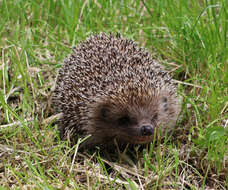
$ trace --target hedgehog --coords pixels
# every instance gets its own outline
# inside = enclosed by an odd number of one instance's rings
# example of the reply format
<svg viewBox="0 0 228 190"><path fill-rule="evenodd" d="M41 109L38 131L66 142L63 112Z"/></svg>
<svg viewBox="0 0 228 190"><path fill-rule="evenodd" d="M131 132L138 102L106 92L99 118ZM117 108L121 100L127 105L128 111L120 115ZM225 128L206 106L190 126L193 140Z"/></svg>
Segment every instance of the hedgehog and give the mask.
<svg viewBox="0 0 228 190"><path fill-rule="evenodd" d="M70 140L74 145L79 137L91 136L83 144L88 146L112 144L116 142L131 144L146 144L153 141L155 132L159 130L164 134L166 130L170 131L175 126L180 110L180 99L177 94L177 87L169 73L157 60L152 59L148 51L132 40L118 35L101 33L91 36L74 47L71 54L66 58L64 63L57 76L55 89L53 95L53 102L57 113L61 113L58 123L59 132L62 140Z"/></svg>

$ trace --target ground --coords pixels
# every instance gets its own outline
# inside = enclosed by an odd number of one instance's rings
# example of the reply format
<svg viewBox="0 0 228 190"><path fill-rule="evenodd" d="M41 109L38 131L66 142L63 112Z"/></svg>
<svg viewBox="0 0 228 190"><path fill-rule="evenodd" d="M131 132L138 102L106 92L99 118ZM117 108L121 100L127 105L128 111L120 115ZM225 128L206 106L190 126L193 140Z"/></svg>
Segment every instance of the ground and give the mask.
<svg viewBox="0 0 228 190"><path fill-rule="evenodd" d="M227 22L228 8L226 0L201 0L197 1L177 0L80 0L76 1L70 0L57 1L53 0L42 1L38 0L0 0L0 64L0 189L170 189L228 189L228 183L228 84L228 50L227 46L228 28ZM183 98L182 112L171 137L159 138L147 146L128 147L124 150L119 150L117 146L113 152L101 151L98 147L93 150L78 150L79 143L73 147L59 139L57 127L54 122L57 117L54 111L50 100L58 70L66 57L77 43L94 33L101 32L119 32L124 36L134 40L151 52L152 57L157 59L171 71L174 79L178 82L178 92Z"/></svg>

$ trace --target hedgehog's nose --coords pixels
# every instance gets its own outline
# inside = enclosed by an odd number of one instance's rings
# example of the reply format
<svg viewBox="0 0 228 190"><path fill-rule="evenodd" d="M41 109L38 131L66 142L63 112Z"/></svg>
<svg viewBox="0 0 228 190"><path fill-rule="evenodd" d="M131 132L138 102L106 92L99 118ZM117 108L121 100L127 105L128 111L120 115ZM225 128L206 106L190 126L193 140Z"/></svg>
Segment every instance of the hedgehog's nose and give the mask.
<svg viewBox="0 0 228 190"><path fill-rule="evenodd" d="M143 125L141 128L141 135L144 136L148 136L152 135L154 131L154 127L151 125Z"/></svg>

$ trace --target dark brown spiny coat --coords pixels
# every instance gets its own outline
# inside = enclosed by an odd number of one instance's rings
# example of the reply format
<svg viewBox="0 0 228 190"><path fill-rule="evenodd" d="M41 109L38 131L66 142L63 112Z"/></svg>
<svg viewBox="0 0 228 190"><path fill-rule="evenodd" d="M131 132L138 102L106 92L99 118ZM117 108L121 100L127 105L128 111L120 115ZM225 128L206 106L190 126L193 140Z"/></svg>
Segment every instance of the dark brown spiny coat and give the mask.
<svg viewBox="0 0 228 190"><path fill-rule="evenodd" d="M131 40L120 37L120 35L115 36L102 33L91 37L84 42L80 43L77 47L73 49L73 53L66 59L64 65L59 71L56 83L53 99L54 104L58 113L62 113L62 116L58 123L61 137L63 139L70 139L74 143L78 136L93 135L86 141L86 145L105 144L111 142L115 139L120 142L135 144L144 144L152 141L155 129L161 129L161 132L171 128L175 125L180 109L180 102L176 92L176 87L167 71L156 61L152 60L148 52L144 49L139 47Z"/></svg>

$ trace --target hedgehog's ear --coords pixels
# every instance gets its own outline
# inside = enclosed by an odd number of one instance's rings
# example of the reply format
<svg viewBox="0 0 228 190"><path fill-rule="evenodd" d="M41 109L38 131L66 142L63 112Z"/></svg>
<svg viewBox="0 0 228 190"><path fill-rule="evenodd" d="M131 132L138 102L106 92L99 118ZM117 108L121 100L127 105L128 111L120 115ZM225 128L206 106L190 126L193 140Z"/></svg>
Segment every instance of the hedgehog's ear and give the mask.
<svg viewBox="0 0 228 190"><path fill-rule="evenodd" d="M162 99L162 107L165 112L168 110L168 101L167 97L163 96Z"/></svg>

